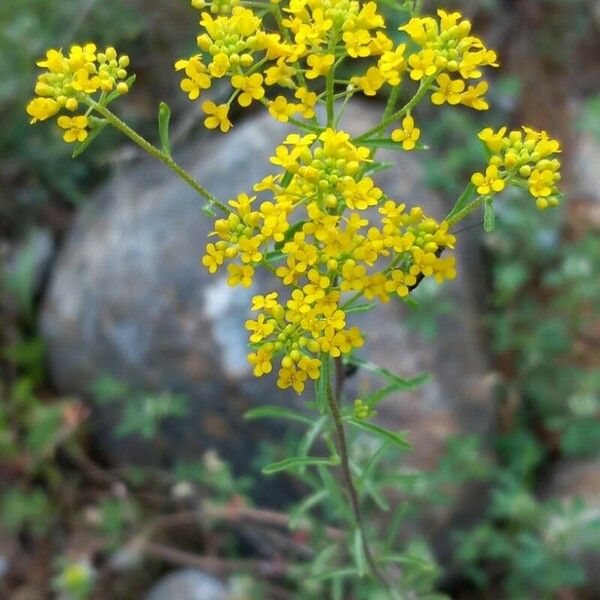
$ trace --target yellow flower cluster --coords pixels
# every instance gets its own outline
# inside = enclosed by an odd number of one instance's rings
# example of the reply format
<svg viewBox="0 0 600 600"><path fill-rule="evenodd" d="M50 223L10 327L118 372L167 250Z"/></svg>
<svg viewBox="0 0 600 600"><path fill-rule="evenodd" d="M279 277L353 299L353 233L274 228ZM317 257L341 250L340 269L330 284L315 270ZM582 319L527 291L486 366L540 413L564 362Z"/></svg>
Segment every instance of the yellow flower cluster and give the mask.
<svg viewBox="0 0 600 600"><path fill-rule="evenodd" d="M472 182L480 195L486 196L501 192L510 181L527 189L536 200L537 208L544 209L550 206L556 206L559 202L557 185L561 178L560 171L560 161L555 157L560 151L560 145L558 141L550 138L546 131L539 132L526 127L521 130L507 132L507 127L502 127L498 132L488 127L479 133L479 137L484 143L490 154L489 163L484 173L475 173L472 177Z"/></svg>
<svg viewBox="0 0 600 600"><path fill-rule="evenodd" d="M433 85L432 102L437 105L447 103L455 105L460 104L478 110L484 110L490 107L484 97L488 89L487 82L481 81L475 85L468 85L469 80L476 80L482 77L481 67L489 66L496 67L496 53L487 49L480 39L470 34L472 24L467 20L463 20L460 12L448 13L438 10L438 20L432 17L414 18L399 30L406 32L413 43L421 49L407 54L407 44L402 43L394 47L392 42L380 33L380 54L377 64L368 68L364 75L352 77L351 83L361 89L365 95L373 96L385 84L398 87L405 72L413 81L420 81L426 80Z"/></svg>
<svg viewBox="0 0 600 600"><path fill-rule="evenodd" d="M67 56L61 50L49 49L45 58L36 64L46 70L38 76L35 88L36 97L26 107L32 123L52 118L63 109L72 113L77 111L80 105L86 98L98 93L104 96L111 93L121 95L128 92L128 86L126 82L129 59L126 55L119 56L114 48L110 47L99 53L94 43L88 43L82 46L72 45ZM87 138L89 129L92 123L87 114L82 115L68 116L63 114L57 117L57 125L64 130L63 137L66 142L81 142Z"/></svg>
<svg viewBox="0 0 600 600"><path fill-rule="evenodd" d="M258 319L246 322L254 350L248 357L257 376L271 372L274 357L281 357L278 384L282 388L292 387L300 394L307 379L319 378L321 353L336 357L364 344L358 328L347 326L346 311L353 306L353 298L362 297L388 302L391 296L405 297L421 277L434 277L438 282L455 277L454 256L440 257L442 249L454 247L455 239L448 231L448 225L426 217L420 208L407 209L387 197L363 171L369 164L369 149L352 144L349 134L328 128L320 136L291 134L276 149L271 162L282 169L283 173L268 176L254 187L255 192L268 192L274 200L264 200L256 207L257 199L243 194L228 203L233 210L227 217L216 221L213 234L218 240L207 245L203 263L213 273L227 261L230 285L251 286L255 266L267 265L290 290L288 299L280 303L278 293L254 297L252 309L259 312ZM380 215L375 224L370 222L375 214L371 207Z"/></svg>
<svg viewBox="0 0 600 600"><path fill-rule="evenodd" d="M357 0L292 0L282 10L277 3L265 4L264 11L273 12L282 31L271 32L264 29L264 21L250 9L240 6L236 2L224 1L210 4L211 13L202 11L200 23L203 31L196 40L200 53L176 62L175 69L184 73L181 88L191 100L196 100L219 79L228 78L233 91L228 101L218 106L209 101L203 102L202 107L207 116L205 126L210 129L219 128L224 132L230 130L229 110L235 99L241 107L249 107L254 101L263 104L275 119L286 122L296 114L310 120L315 116L314 108L319 99L317 93L309 91L306 82L327 76L337 60L344 57L361 58L379 55L386 49L391 49L393 44L381 30L385 24L374 1L363 5ZM290 90L289 94L267 93L273 85ZM204 1L192 0L193 6L202 9L205 5Z"/></svg>
<svg viewBox="0 0 600 600"><path fill-rule="evenodd" d="M363 74L335 80L336 85L346 85L344 95L348 96L359 90L372 97L385 85L398 87L406 74L432 92L431 99L434 104L461 104L477 110L487 110L488 104L484 96L488 89L488 82L480 81L483 67L497 65L495 52L487 49L482 41L471 34L471 23L456 12L438 11L437 17L412 18L401 30L407 34L410 42L397 44L386 34L384 18L379 14L376 2L361 3L357 0L290 0L286 5L275 2L253 10L231 0L214 1L208 5L202 0L192 0L192 4L201 11L200 25L203 31L197 38L199 53L176 62L175 69L184 73L180 87L194 101L218 79L229 79L232 91L227 101L219 105L211 101L202 101L206 127L227 132L231 129L230 111L233 101L245 108L260 102L275 119L284 122L301 117L307 120L314 120L316 104L325 102L325 94L310 90L306 85L314 79L333 77L333 70L346 59L377 59ZM420 131L412 126L394 130L392 137L406 150L414 150ZM279 28L274 32L265 29L269 13ZM275 85L288 92L272 91Z"/></svg>
<svg viewBox="0 0 600 600"><path fill-rule="evenodd" d="M458 12L449 13L438 9L438 21L432 17L414 18L401 29L407 33L413 42L420 47L419 51L410 55L407 60L407 66L411 79L418 81L428 78L435 78L436 85L431 99L434 104L439 105L444 103L459 104L478 110L485 110L490 107L484 97L488 89L488 83L482 80L476 84L468 84L472 80L482 79L482 68L487 66L498 67L496 52L487 49L482 41L471 34L471 23Z"/></svg>
<svg viewBox="0 0 600 600"><path fill-rule="evenodd" d="M446 221L436 222L417 207L410 209L388 197L369 175L385 165L374 162L374 154L381 145L413 151L422 137L411 110L430 93L433 104L463 105L480 111L488 108L483 68L497 66L496 54L471 33L471 23L456 12L437 11L437 17L413 17L401 29L407 39L397 44L388 35L376 2L356 0L273 0L263 3L234 0L190 0L199 13L201 30L195 54L174 64L182 74L180 86L192 102L201 99L207 129L231 130L230 109L233 102L244 108L260 103L276 120L294 124L299 132L288 135L269 160L278 170L253 186L254 196L242 193L224 205L198 184L192 186L226 215L216 221L202 261L211 274L226 268L229 285L251 287L257 266L265 268L280 279L282 291L253 297L252 308L257 317L246 322L252 350L248 356L256 377L270 373L277 363L279 386L302 392L308 380L320 377L323 356L339 357L364 344L361 331L348 323L348 313L372 307L370 301L388 302L392 297L406 297L422 278L431 277L440 282L455 277L455 260L443 252L454 247L455 239L448 229L510 183L528 189L541 209L557 204L560 177L559 144L545 132L484 129L479 135L490 155L484 172L476 173ZM68 54L52 49L38 65L46 70L37 78L36 97L26 108L33 122L55 117L67 142L83 142L97 122L94 111L181 175L169 152L152 147L108 110L105 105L128 90L127 75L128 58L109 48L100 53L92 43L71 48ZM354 139L336 126L348 100L358 91L374 97L385 84L392 88L381 123ZM230 83L229 100L219 104L201 97L219 79ZM397 110L398 89L405 77L419 84L410 102ZM359 60L360 72L348 78L338 67L346 60ZM357 400L355 418L369 418L370 407ZM161 142L168 141L168 122L159 119ZM317 105L325 105L326 123L319 122ZM81 103L90 107L84 114L76 114ZM389 139L377 137L389 129Z"/></svg>

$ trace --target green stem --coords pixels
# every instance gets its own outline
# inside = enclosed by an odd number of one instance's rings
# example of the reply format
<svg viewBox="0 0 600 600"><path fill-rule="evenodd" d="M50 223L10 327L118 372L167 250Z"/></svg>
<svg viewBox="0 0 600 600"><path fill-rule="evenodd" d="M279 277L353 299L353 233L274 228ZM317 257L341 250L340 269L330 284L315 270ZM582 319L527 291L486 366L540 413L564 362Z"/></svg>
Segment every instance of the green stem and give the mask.
<svg viewBox="0 0 600 600"><path fill-rule="evenodd" d="M172 170L184 181L204 198L208 201L208 208L216 207L224 213L228 214L232 212L226 205L222 203L205 188L198 183L192 176L173 160L171 156L157 148L140 135L119 118L106 107L90 99L90 105L112 125L120 131L146 152L166 165Z"/></svg>
<svg viewBox="0 0 600 600"><path fill-rule="evenodd" d="M341 466L344 480L350 499L356 527L360 530L364 555L373 575L388 592L393 599L394 595L392 584L376 563L368 542L358 494L352 478L348 448L341 411L331 383L331 359L328 354L322 356L321 376L324 385L316 387L321 389L325 388L326 401L333 420L336 434L338 451L341 461Z"/></svg>
<svg viewBox="0 0 600 600"><path fill-rule="evenodd" d="M368 138L384 129L389 125L411 111L424 97L433 83L437 76L437 73L423 80L415 96L401 109L386 117L376 126L356 138L355 141L359 142Z"/></svg>
<svg viewBox="0 0 600 600"><path fill-rule="evenodd" d="M465 218L473 212L477 208L483 204L486 198L481 196L469 204L464 208L452 216L446 219L450 227L454 226L457 223Z"/></svg>

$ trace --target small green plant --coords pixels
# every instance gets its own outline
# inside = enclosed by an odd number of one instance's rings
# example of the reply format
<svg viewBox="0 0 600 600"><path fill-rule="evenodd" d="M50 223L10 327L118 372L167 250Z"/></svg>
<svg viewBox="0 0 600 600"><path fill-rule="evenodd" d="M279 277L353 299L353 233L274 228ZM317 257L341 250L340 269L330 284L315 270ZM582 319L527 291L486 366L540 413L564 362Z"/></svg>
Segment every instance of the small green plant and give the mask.
<svg viewBox="0 0 600 600"><path fill-rule="evenodd" d="M333 598L343 599L351 588L358 597L404 598L408 594L428 598L437 575L428 550L415 540L399 548L394 526L386 537L366 507L392 510L387 496L395 479L378 475L381 459L390 447L402 452L410 450L405 433L388 429L373 420L379 402L391 393L416 388L424 379L409 380L353 355L364 343L365 331L347 324L347 315L373 309L375 302L408 297L427 277L439 283L455 277L454 227L475 210L483 207L485 230L492 230L499 194L506 189L524 188L542 210L559 203L560 145L545 132L484 128L478 135L487 156L485 164L474 173L443 222L387 196L370 175L389 166L375 160L380 147L407 152L424 149L413 109L428 97L434 105L460 105L480 112L489 108L484 70L498 66L496 54L471 32L471 24L457 12L438 11L436 16L419 16L420 2L394 6L403 17L399 35L389 36L377 3L354 0L256 3L251 1L211 2L191 0L201 17L197 53L174 63L182 75L181 88L193 102L201 98L205 127L226 133L234 126L230 118L234 101L243 108L260 105L275 119L295 128L273 152L274 172L253 186L254 195L242 193L227 202L216 198L174 160L169 133L171 110L162 102L158 110L159 147L142 137L113 112L110 105L129 92L136 78L129 74L130 60L111 46L101 50L93 43L71 46L67 52L51 48L37 64L42 70L27 110L33 122L55 119L65 141L74 144L74 156L81 155L109 124L175 172L205 200L204 212L216 222L202 262L211 274L226 268L230 286L251 287L256 268L266 269L278 277L286 291L254 296L251 309L257 317L246 322L251 352L247 356L258 378L278 369L277 385L301 394L312 380L316 391L303 410L267 406L250 411L246 418L280 418L301 424L306 431L294 454L263 467L264 474L291 473L313 491L289 517L290 527L322 510L336 526L335 532L312 520L318 532L314 559L291 570L301 574L306 594L321 596L325 585ZM374 96L385 91L388 100L377 125L354 136L339 128L344 109L355 94ZM126 410L122 433L136 431L152 436L158 420L183 406L168 396L137 398L143 410ZM383 380L382 389L347 403L343 395L344 371L349 363L374 372ZM203 96L219 79L230 82L230 99L219 105ZM408 101L400 102L400 88L408 88Z"/></svg>

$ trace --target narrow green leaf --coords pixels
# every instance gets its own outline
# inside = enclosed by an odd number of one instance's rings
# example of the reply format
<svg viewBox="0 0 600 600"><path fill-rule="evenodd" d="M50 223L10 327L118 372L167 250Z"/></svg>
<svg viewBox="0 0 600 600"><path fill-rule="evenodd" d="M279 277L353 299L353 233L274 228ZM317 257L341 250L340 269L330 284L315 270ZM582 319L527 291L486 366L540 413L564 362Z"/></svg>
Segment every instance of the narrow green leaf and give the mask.
<svg viewBox="0 0 600 600"><path fill-rule="evenodd" d="M299 449L299 455L304 456L308 455L309 451L317 437L321 432L325 426L328 420L326 416L323 416L318 419L313 424L307 431L304 435L301 441Z"/></svg>
<svg viewBox="0 0 600 600"><path fill-rule="evenodd" d="M368 480L364 482L364 489L374 502L381 511L386 512L390 509L389 503L381 494L376 488L372 481Z"/></svg>
<svg viewBox="0 0 600 600"><path fill-rule="evenodd" d="M280 251L274 251L267 253L264 260L267 262L275 262L281 260L285 255Z"/></svg>
<svg viewBox="0 0 600 600"><path fill-rule="evenodd" d="M280 251L289 240L292 239L296 232L300 231L304 225L308 221L304 220L301 220L286 230L284 237L282 241L276 243L274 246L275 251Z"/></svg>
<svg viewBox="0 0 600 600"><path fill-rule="evenodd" d="M362 578L366 573L367 570L365 557L364 552L361 530L357 528L354 532L353 541L353 555L356 566L357 575Z"/></svg>
<svg viewBox="0 0 600 600"><path fill-rule="evenodd" d="M331 505L340 510L344 516L345 519L352 523L354 522L354 516L347 503L345 498L340 489L338 482L324 466L319 466L318 471L328 493Z"/></svg>
<svg viewBox="0 0 600 600"><path fill-rule="evenodd" d="M420 305L419 302L409 295L410 296L407 296L402 299L405 304L414 309L418 309Z"/></svg>
<svg viewBox="0 0 600 600"><path fill-rule="evenodd" d="M334 569L320 573L315 574L311 577L313 581L321 581L334 578L345 578L357 575L357 572L355 568L343 568L339 569Z"/></svg>
<svg viewBox="0 0 600 600"><path fill-rule="evenodd" d="M214 218L217 216L210 203L208 203L203 206L201 210L206 216L210 218Z"/></svg>
<svg viewBox="0 0 600 600"><path fill-rule="evenodd" d="M495 211L492 202L492 198L487 198L484 204L484 230L489 233L495 229Z"/></svg>
<svg viewBox="0 0 600 600"><path fill-rule="evenodd" d="M380 376L397 385L397 389L404 390L411 390L419 387L429 379L429 374L422 374L410 379L406 379L399 376L387 369L379 366L371 362L363 360L353 356L351 356L345 359L349 363L368 371L373 372Z"/></svg>
<svg viewBox="0 0 600 600"><path fill-rule="evenodd" d="M96 138L104 129L108 123L104 120L97 120L97 126L90 131L86 139L82 142L77 143L72 154L72 158L76 158L81 155Z"/></svg>
<svg viewBox="0 0 600 600"><path fill-rule="evenodd" d="M385 454L385 450L388 444L387 440L382 443L378 449L371 457L369 461L363 470L357 483L357 486L360 487L363 483L369 479L371 473Z"/></svg>
<svg viewBox="0 0 600 600"><path fill-rule="evenodd" d="M367 140L360 140L360 144L361 146L381 148L385 148L397 151L403 151L402 143L396 142L389 138L372 138Z"/></svg>
<svg viewBox="0 0 600 600"><path fill-rule="evenodd" d="M363 303L365 304L361 304L353 306L352 306L344 310L345 314L354 313L361 313L366 312L374 308L377 305L374 303Z"/></svg>
<svg viewBox="0 0 600 600"><path fill-rule="evenodd" d="M336 461L331 458L321 457L291 457L268 465L262 469L262 473L267 475L287 470L291 470L300 467L326 465L333 465L337 464Z"/></svg>
<svg viewBox="0 0 600 600"><path fill-rule="evenodd" d="M394 511L391 518L388 523L385 546L388 551L392 549L397 537L400 526L409 509L409 503L405 501L406 502L400 502Z"/></svg>
<svg viewBox="0 0 600 600"><path fill-rule="evenodd" d="M400 389L397 384L393 384L381 388L372 394L364 398L363 401L369 408L374 409L380 401Z"/></svg>
<svg viewBox="0 0 600 600"><path fill-rule="evenodd" d="M397 433L370 422L362 421L352 417L349 417L344 420L354 426L369 432L377 436L383 440L387 440L407 450L411 450L412 448L410 444L409 444L402 433Z"/></svg>
<svg viewBox="0 0 600 600"><path fill-rule="evenodd" d="M307 497L290 512L289 519L289 526L292 530L298 527L305 514L309 512L311 509L322 501L327 498L327 492L325 489L321 489Z"/></svg>
<svg viewBox="0 0 600 600"><path fill-rule="evenodd" d="M374 161L374 162L369 163L367 167L364 171L364 176L369 175L376 172L388 169L395 166L393 163L387 162L378 162Z"/></svg>
<svg viewBox="0 0 600 600"><path fill-rule="evenodd" d="M162 149L169 157L172 153L169 134L169 127L171 115L171 111L169 107L165 102L161 102L159 106L158 115L158 119L159 133Z"/></svg>
<svg viewBox="0 0 600 600"><path fill-rule="evenodd" d="M277 406L262 406L249 410L244 415L245 420L253 420L265 418L278 418L292 420L311 425L313 425L314 420L304 415L288 408Z"/></svg>
<svg viewBox="0 0 600 600"><path fill-rule="evenodd" d="M456 202L454 206L446 218L446 220L455 215L468 205L470 201L476 193L476 188L470 181L461 195Z"/></svg>
<svg viewBox="0 0 600 600"><path fill-rule="evenodd" d="M435 565L421 558L411 555L403 554L397 555L397 554L388 555L382 558L386 562L416 566L424 570L431 571L435 570Z"/></svg>

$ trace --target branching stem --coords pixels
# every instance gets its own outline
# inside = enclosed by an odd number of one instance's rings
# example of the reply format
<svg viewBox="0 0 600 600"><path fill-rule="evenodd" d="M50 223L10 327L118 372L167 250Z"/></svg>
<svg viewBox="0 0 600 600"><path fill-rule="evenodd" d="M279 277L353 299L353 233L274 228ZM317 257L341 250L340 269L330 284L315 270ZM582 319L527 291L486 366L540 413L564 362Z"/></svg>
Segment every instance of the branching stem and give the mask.
<svg viewBox="0 0 600 600"><path fill-rule="evenodd" d="M186 183L208 201L208 208L216 207L225 214L229 214L231 211L226 205L222 203L205 188L196 181L189 173L173 160L171 156L165 152L161 151L135 131L113 113L106 107L92 100L89 104L95 111L101 115L113 126L120 131L146 152L166 165L173 171Z"/></svg>

